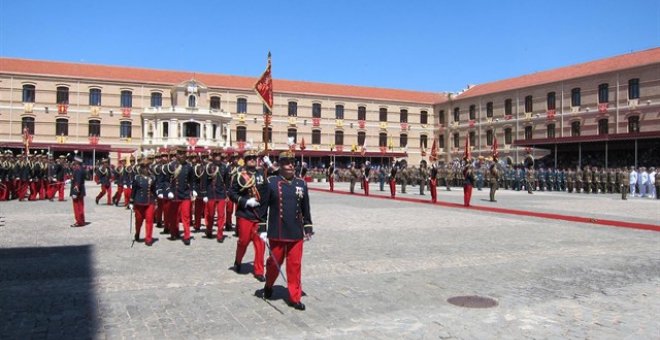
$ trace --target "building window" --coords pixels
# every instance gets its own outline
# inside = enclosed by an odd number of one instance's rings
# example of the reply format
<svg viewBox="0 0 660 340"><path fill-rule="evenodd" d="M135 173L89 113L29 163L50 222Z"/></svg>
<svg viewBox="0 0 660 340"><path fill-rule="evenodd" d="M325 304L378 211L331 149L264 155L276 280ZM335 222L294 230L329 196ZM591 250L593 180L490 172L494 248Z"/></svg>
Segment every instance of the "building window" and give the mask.
<svg viewBox="0 0 660 340"><path fill-rule="evenodd" d="M101 124L100 120L89 120L88 125L88 136L100 136L101 132Z"/></svg>
<svg viewBox="0 0 660 340"><path fill-rule="evenodd" d="M547 95L547 110L555 110L556 108L556 93L554 92L549 92Z"/></svg>
<svg viewBox="0 0 660 340"><path fill-rule="evenodd" d="M579 107L581 104L581 89L579 88L573 88L571 91L571 106L574 107Z"/></svg>
<svg viewBox="0 0 660 340"><path fill-rule="evenodd" d="M406 109L401 109L400 112L400 123L407 123L408 121L408 110Z"/></svg>
<svg viewBox="0 0 660 340"><path fill-rule="evenodd" d="M438 140L438 148L440 149L444 149L445 146L444 135L439 135Z"/></svg>
<svg viewBox="0 0 660 340"><path fill-rule="evenodd" d="M525 113L529 113L533 112L533 98L531 95L525 97Z"/></svg>
<svg viewBox="0 0 660 340"><path fill-rule="evenodd" d="M195 108L196 106L196 96L194 95L190 95L188 98L188 107L191 108Z"/></svg>
<svg viewBox="0 0 660 340"><path fill-rule="evenodd" d="M131 121L121 121L120 124L120 138L132 138L132 125Z"/></svg>
<svg viewBox="0 0 660 340"><path fill-rule="evenodd" d="M244 98L238 98L237 101L237 113L246 113L247 111L247 100Z"/></svg>
<svg viewBox="0 0 660 340"><path fill-rule="evenodd" d="M555 138L555 130L556 132L555 124L548 124L547 127L547 138Z"/></svg>
<svg viewBox="0 0 660 340"><path fill-rule="evenodd" d="M439 119L439 124L444 124L445 120L445 112L444 110L440 110L439 113L438 117Z"/></svg>
<svg viewBox="0 0 660 340"><path fill-rule="evenodd" d="M297 102L291 101L289 102L288 103L288 116L291 117L297 117Z"/></svg>
<svg viewBox="0 0 660 340"><path fill-rule="evenodd" d="M162 107L162 93L157 92L153 92L152 94L151 92L150 102L150 106L154 108Z"/></svg>
<svg viewBox="0 0 660 340"><path fill-rule="evenodd" d="M600 119L598 122L598 135L607 135L609 131L608 126L608 119Z"/></svg>
<svg viewBox="0 0 660 340"><path fill-rule="evenodd" d="M470 144L472 147L476 146L476 135L474 131L470 131L469 134L469 140Z"/></svg>
<svg viewBox="0 0 660 340"><path fill-rule="evenodd" d="M365 120L366 122L366 107L362 106L359 106L358 109L358 120Z"/></svg>
<svg viewBox="0 0 660 340"><path fill-rule="evenodd" d="M511 145L512 143L512 129L510 128L506 128L504 129L505 141L505 145Z"/></svg>
<svg viewBox="0 0 660 340"><path fill-rule="evenodd" d="M210 99L210 109L215 110L220 110L221 108L221 102L220 97L216 96L212 96Z"/></svg>
<svg viewBox="0 0 660 340"><path fill-rule="evenodd" d="M493 116L493 102L488 102L486 105L486 114L487 118L492 118Z"/></svg>
<svg viewBox="0 0 660 340"><path fill-rule="evenodd" d="M68 104L69 102L69 89L68 87L60 86L61 87L57 87L56 98L56 103L59 104Z"/></svg>
<svg viewBox="0 0 660 340"><path fill-rule="evenodd" d="M640 96L639 78L635 78L634 79L630 79L628 85L628 98L631 99L638 99Z"/></svg>
<svg viewBox="0 0 660 340"><path fill-rule="evenodd" d="M35 101L35 96L36 90L35 85L25 84L27 85L23 85L22 96L22 101L25 103L34 103Z"/></svg>
<svg viewBox="0 0 660 340"><path fill-rule="evenodd" d="M631 133L639 133L640 131L640 125L639 116L632 116L628 118L628 132Z"/></svg>
<svg viewBox="0 0 660 340"><path fill-rule="evenodd" d="M21 133L26 127L28 130L29 134L34 135L35 131L35 119L32 117L23 117L22 120Z"/></svg>
<svg viewBox="0 0 660 340"><path fill-rule="evenodd" d="M183 123L183 137L192 137L197 138L201 137L200 129L201 127L199 123L195 122L187 122Z"/></svg>
<svg viewBox="0 0 660 340"><path fill-rule="evenodd" d="M576 137L580 136L580 123L579 121L575 121L571 123L571 136Z"/></svg>
<svg viewBox="0 0 660 340"><path fill-rule="evenodd" d="M289 128L287 131L287 137L292 138L293 138L293 143L297 143L297 129L293 128Z"/></svg>
<svg viewBox="0 0 660 340"><path fill-rule="evenodd" d="M335 145L343 145L344 143L344 135L343 131L339 130L336 130L335 133Z"/></svg>
<svg viewBox="0 0 660 340"><path fill-rule="evenodd" d="M420 124L422 124L424 125L428 124L428 112L426 111L421 111L420 114Z"/></svg>
<svg viewBox="0 0 660 340"><path fill-rule="evenodd" d="M321 131L319 130L312 130L312 144L318 145L321 144Z"/></svg>
<svg viewBox="0 0 660 340"><path fill-rule="evenodd" d="M163 138L168 138L169 136L169 122L163 122L162 125L162 134Z"/></svg>
<svg viewBox="0 0 660 340"><path fill-rule="evenodd" d="M401 134L400 136L400 140L399 145L402 149L403 148L407 147L408 138L407 134Z"/></svg>
<svg viewBox="0 0 660 340"><path fill-rule="evenodd" d="M388 111L387 108L380 108L379 111L379 121L382 122L387 122Z"/></svg>
<svg viewBox="0 0 660 340"><path fill-rule="evenodd" d="M420 135L420 148L426 149L428 146L428 139L427 135Z"/></svg>
<svg viewBox="0 0 660 340"><path fill-rule="evenodd" d="M60 118L56 120L56 135L59 136L68 136L68 119Z"/></svg>
<svg viewBox="0 0 660 340"><path fill-rule="evenodd" d="M512 99L506 99L504 105L505 111L505 115L512 115Z"/></svg>
<svg viewBox="0 0 660 340"><path fill-rule="evenodd" d="M493 145L493 131L491 130L487 130L486 133L486 144L489 146Z"/></svg>
<svg viewBox="0 0 660 340"><path fill-rule="evenodd" d="M216 124L212 124L212 139L215 140L217 139L217 133L218 125Z"/></svg>
<svg viewBox="0 0 660 340"><path fill-rule="evenodd" d="M89 105L92 106L101 106L101 93L102 95L101 89L90 89L89 94Z"/></svg>
<svg viewBox="0 0 660 340"><path fill-rule="evenodd" d="M453 146L454 148L458 148L460 143L460 138L458 133L455 133L453 136Z"/></svg>
<svg viewBox="0 0 660 340"><path fill-rule="evenodd" d="M469 120L475 120L476 118L476 105L470 105L469 108Z"/></svg>
<svg viewBox="0 0 660 340"><path fill-rule="evenodd" d="M236 131L236 141L239 142L245 142L247 138L246 137L247 132L245 126L237 126Z"/></svg>
<svg viewBox="0 0 660 340"><path fill-rule="evenodd" d="M453 111L453 121L455 122L459 122L460 118L460 109L459 107L455 107Z"/></svg>
<svg viewBox="0 0 660 340"><path fill-rule="evenodd" d="M363 146L365 142L366 136L366 132L362 131L359 131L357 135L357 145L359 146Z"/></svg>
<svg viewBox="0 0 660 340"><path fill-rule="evenodd" d="M524 130L524 139L526 140L530 140L534 137L533 136L532 126L526 126Z"/></svg>
<svg viewBox="0 0 660 340"><path fill-rule="evenodd" d="M121 91L120 98L120 106L123 108L131 108L132 106L132 92L127 90L123 90L125 91Z"/></svg>
<svg viewBox="0 0 660 340"><path fill-rule="evenodd" d="M269 126L267 130L265 126L262 130L262 141L265 143L267 139L269 144L273 142L272 135L272 127ZM267 131L268 135L266 137L266 133Z"/></svg>
<svg viewBox="0 0 660 340"><path fill-rule="evenodd" d="M319 103L313 103L312 106L312 117L315 118L321 118L321 104Z"/></svg>
<svg viewBox="0 0 660 340"><path fill-rule="evenodd" d="M385 133L381 132L380 134L379 132L379 147L386 147L387 145L387 133Z"/></svg>
<svg viewBox="0 0 660 340"><path fill-rule="evenodd" d="M344 119L344 106L342 105L336 105L335 110L335 118L338 119Z"/></svg>
<svg viewBox="0 0 660 340"><path fill-rule="evenodd" d="M608 85L609 84L605 83L604 84L600 84L598 87L598 103L607 103L609 100L609 90Z"/></svg>

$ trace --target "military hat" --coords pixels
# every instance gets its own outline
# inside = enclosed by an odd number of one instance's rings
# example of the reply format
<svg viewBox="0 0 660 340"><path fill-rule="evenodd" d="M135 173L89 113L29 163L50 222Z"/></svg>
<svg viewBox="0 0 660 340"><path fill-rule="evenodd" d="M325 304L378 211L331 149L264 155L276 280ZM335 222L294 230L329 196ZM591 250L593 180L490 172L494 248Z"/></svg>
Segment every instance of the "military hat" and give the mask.
<svg viewBox="0 0 660 340"><path fill-rule="evenodd" d="M210 153L213 155L220 155L224 153L222 148L213 148L215 149L211 149Z"/></svg>
<svg viewBox="0 0 660 340"><path fill-rule="evenodd" d="M251 150L247 150L244 154L244 158L256 158L258 157L258 153L257 150L253 149L249 149Z"/></svg>
<svg viewBox="0 0 660 340"><path fill-rule="evenodd" d="M181 146L174 148L174 149L177 154L185 154L187 152L187 148L182 146Z"/></svg>
<svg viewBox="0 0 660 340"><path fill-rule="evenodd" d="M63 159L66 157L63 155L61 155L57 158Z"/></svg>
<svg viewBox="0 0 660 340"><path fill-rule="evenodd" d="M293 151L289 150L285 151L284 151L279 154L278 159L281 163L282 160L293 160L295 159L295 155Z"/></svg>
<svg viewBox="0 0 660 340"><path fill-rule="evenodd" d="M108 162L110 161L106 158L104 158L100 161L104 163ZM78 157L77 155L76 157ZM75 157L74 158L75 160Z"/></svg>

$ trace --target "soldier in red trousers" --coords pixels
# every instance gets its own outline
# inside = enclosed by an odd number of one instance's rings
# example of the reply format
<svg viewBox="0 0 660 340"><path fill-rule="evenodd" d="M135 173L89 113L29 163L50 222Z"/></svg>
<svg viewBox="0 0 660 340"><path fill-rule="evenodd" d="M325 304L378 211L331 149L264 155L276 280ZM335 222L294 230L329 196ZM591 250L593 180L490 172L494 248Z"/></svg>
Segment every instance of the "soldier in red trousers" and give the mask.
<svg viewBox="0 0 660 340"><path fill-rule="evenodd" d="M138 174L133 179L129 208L135 212L135 225L136 231L134 237L135 241L139 241L140 231L144 221L146 225L145 245L150 247L153 243L153 220L155 204L157 195L156 190L156 181L154 176L150 173L149 168L150 164L149 160L145 158L139 164L137 170Z"/></svg>
<svg viewBox="0 0 660 340"><path fill-rule="evenodd" d="M210 239L212 235L214 217L217 211L217 242L222 243L224 240L224 231L226 215L227 189L225 180L227 169L226 165L222 162L221 155L221 149L217 149L212 152L213 160L205 165L203 180L203 192L201 194L206 204L205 216L206 232L206 237Z"/></svg>
<svg viewBox="0 0 660 340"><path fill-rule="evenodd" d="M260 201L263 206L261 221L259 228L260 237L269 241L271 253L266 265L266 281L263 292L264 298L271 299L273 292L273 286L279 274L282 264L286 261L287 286L289 294L288 304L298 310L305 310L305 306L301 301L302 294L301 277L303 246L304 240L309 240L313 234L313 227L311 218L309 197L307 186L304 180L294 177L295 155L290 151L281 152L278 160L280 168L279 175L269 177L267 184ZM266 216L268 223L266 227Z"/></svg>
<svg viewBox="0 0 660 340"><path fill-rule="evenodd" d="M97 168L96 173L98 182L101 186L101 192L97 195L95 201L97 205L101 199L107 192L107 205L111 205L112 195L111 179L112 171L110 168L108 158L102 160L101 165Z"/></svg>
<svg viewBox="0 0 660 340"><path fill-rule="evenodd" d="M183 223L184 230L183 243L188 246L190 243L191 234L190 225L190 219L191 199L196 198L197 193L193 188L193 168L186 160L186 149L181 147L176 150L176 159L165 166L171 175L167 196L170 202L167 208L169 216L168 221L170 224L168 227L172 240L179 239L179 220Z"/></svg>
<svg viewBox="0 0 660 340"><path fill-rule="evenodd" d="M86 194L85 185L85 170L81 167L82 159L79 155L74 157L73 176L71 183L70 196L72 199L75 219L75 223L70 226L72 227L82 227L86 225L85 218L84 198Z"/></svg>

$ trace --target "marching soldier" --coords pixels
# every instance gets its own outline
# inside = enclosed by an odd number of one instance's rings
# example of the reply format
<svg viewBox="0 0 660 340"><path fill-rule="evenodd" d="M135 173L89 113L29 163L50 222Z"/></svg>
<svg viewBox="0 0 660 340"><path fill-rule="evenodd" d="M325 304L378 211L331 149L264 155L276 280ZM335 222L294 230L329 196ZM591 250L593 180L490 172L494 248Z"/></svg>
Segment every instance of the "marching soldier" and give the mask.
<svg viewBox="0 0 660 340"><path fill-rule="evenodd" d="M369 196L369 183L371 168L370 162L366 160L363 166L363 173L362 177L363 185L365 196Z"/></svg>
<svg viewBox="0 0 660 340"><path fill-rule="evenodd" d="M574 189L575 183L576 175L572 168L569 168L567 173L566 175L567 183L567 187L568 193L572 193Z"/></svg>
<svg viewBox="0 0 660 340"><path fill-rule="evenodd" d="M531 167L526 170L525 177L526 175L526 181L525 185L528 192L528 194L533 194L533 188L535 180L535 170Z"/></svg>
<svg viewBox="0 0 660 340"><path fill-rule="evenodd" d="M599 190L601 187L601 181L600 172L596 166L595 165L592 169L592 193L597 194L598 194Z"/></svg>
<svg viewBox="0 0 660 340"><path fill-rule="evenodd" d="M227 187L225 181L227 174L227 167L222 161L220 148L213 151L213 161L209 163L205 166L205 192L203 193L206 204L205 218L206 230L206 237L210 239L212 235L214 217L217 211L217 242L222 243L225 239L223 232L225 226L227 194Z"/></svg>
<svg viewBox="0 0 660 340"><path fill-rule="evenodd" d="M198 154L192 153L189 158L190 161L193 168L194 177L193 182L193 188L198 194L196 198L192 201L193 209L192 207L194 217L193 218L194 222L193 226L195 231L198 232L201 228L202 219L205 209L205 201L202 192L207 190L203 187L205 184L203 177L205 176L206 156L203 161Z"/></svg>
<svg viewBox="0 0 660 340"><path fill-rule="evenodd" d="M399 166L399 162L396 162L392 167L390 172L389 183L391 198L395 198L396 192L396 179L397 173Z"/></svg>
<svg viewBox="0 0 660 340"><path fill-rule="evenodd" d="M85 185L85 172L82 166L82 158L79 156L74 156L73 177L71 183L70 197L72 198L75 221L70 227L82 227L86 225L85 218L84 198L86 194Z"/></svg>
<svg viewBox="0 0 660 340"><path fill-rule="evenodd" d="M326 172L326 176L329 183L330 188L330 192L334 192L335 170L334 162L330 162L330 164Z"/></svg>
<svg viewBox="0 0 660 340"><path fill-rule="evenodd" d="M431 162L431 167L429 181L429 188L431 195L431 199L432 203L436 203L437 201L437 180L438 170L435 162Z"/></svg>
<svg viewBox="0 0 660 340"><path fill-rule="evenodd" d="M108 158L101 160L101 164L96 170L96 174L98 182L101 186L101 192L96 196L95 201L97 205L102 197L107 194L107 205L111 205L112 194L111 181L111 170L108 164Z"/></svg>
<svg viewBox="0 0 660 340"><path fill-rule="evenodd" d="M401 193L406 193L406 184L407 186L409 175L408 177L409 170L406 166L402 166L398 173L399 173L399 179L401 183Z"/></svg>
<svg viewBox="0 0 660 340"><path fill-rule="evenodd" d="M420 161L420 167L418 171L418 182L420 187L419 190L420 195L424 195L424 189L428 182L428 177L427 164L425 160Z"/></svg>
<svg viewBox="0 0 660 340"><path fill-rule="evenodd" d="M579 193L584 190L584 175L580 167L578 166L576 166L575 176L576 180L576 185L575 189L576 193Z"/></svg>
<svg viewBox="0 0 660 340"><path fill-rule="evenodd" d="M240 274L242 260L245 253L250 242L253 242L254 252L254 270L253 275L259 282L265 282L264 271L264 259L265 248L264 244L258 233L259 223L262 217L261 215L260 200L262 196L266 181L264 175L263 170L257 168L257 153L253 150L248 150L244 156L245 166L234 178L230 187L229 194L230 199L234 202L237 207L236 213L238 236L234 265L234 270Z"/></svg>
<svg viewBox="0 0 660 340"><path fill-rule="evenodd" d="M500 172L497 166L497 158L495 158L489 167L489 180L490 180L489 184L490 190L489 194L491 203L492 202L497 202L495 199L495 194L498 189L498 181L500 177Z"/></svg>
<svg viewBox="0 0 660 340"><path fill-rule="evenodd" d="M113 196L112 201L115 206L118 206L118 202L120 201L123 196L123 178L125 174L125 167L126 167L124 159L118 159L118 165L113 169L113 173L114 183L117 187L114 195Z"/></svg>
<svg viewBox="0 0 660 340"><path fill-rule="evenodd" d="M472 191L475 181L475 177L473 167L469 159L468 162L463 171L464 180L463 184L464 198L464 206L469 208L471 199Z"/></svg>
<svg viewBox="0 0 660 340"><path fill-rule="evenodd" d="M132 184L135 177L137 173L135 161L135 157L131 156L129 159L129 163L126 167L122 177L120 177L120 184L123 188L122 191L124 199L124 207L128 208L129 203L132 191ZM118 198L117 202L120 200Z"/></svg>
<svg viewBox="0 0 660 340"><path fill-rule="evenodd" d="M261 198L264 208L261 220L265 222L267 215L268 225L261 223L259 229L261 238L269 240L271 253L267 261L266 280L263 293L265 298L270 299L273 293L273 285L277 278L282 264L286 259L287 285L289 296L288 305L298 310L305 310L305 306L301 301L302 294L301 281L301 269L304 240L309 240L313 234L313 225L311 217L308 191L306 183L301 179L293 177L295 157L291 151L287 151L280 154L279 161L281 176L271 176Z"/></svg>
<svg viewBox="0 0 660 340"><path fill-rule="evenodd" d="M226 159L228 163L227 166L227 174L225 178L225 181L227 188L230 188L238 173L239 172L238 157L235 155L228 154ZM226 207L226 218L225 231L233 231L234 229L232 223L232 217L236 209L233 200L227 200ZM237 235L238 229L237 227L235 236Z"/></svg>
<svg viewBox="0 0 660 340"><path fill-rule="evenodd" d="M630 179L625 167L623 167L620 172L619 170L618 176L620 184L620 189L622 196L622 200L627 200L627 195L629 188L630 183Z"/></svg>
<svg viewBox="0 0 660 340"><path fill-rule="evenodd" d="M166 165L167 171L171 174L168 193L167 194L170 201L167 213L169 216L168 220L169 224L168 228L170 232L171 240L175 240L180 238L179 231L179 221L183 222L184 233L183 242L186 246L190 245L190 220L191 198L196 198L197 192L193 190L193 178L194 176L192 167L186 160L186 148L178 148L176 151L176 159Z"/></svg>
<svg viewBox="0 0 660 340"><path fill-rule="evenodd" d="M360 176L359 169L356 168L355 162L351 162L349 172L350 189L350 193L353 194L354 192L356 181L359 180Z"/></svg>
<svg viewBox="0 0 660 340"><path fill-rule="evenodd" d="M155 177L149 172L149 160L145 158L140 163L137 168L138 174L135 176L131 185L131 194L129 208L135 212L135 227L136 229L134 237L135 241L139 241L140 231L144 221L146 225L146 229L145 246L152 246L153 242L153 217L157 194L157 183Z"/></svg>

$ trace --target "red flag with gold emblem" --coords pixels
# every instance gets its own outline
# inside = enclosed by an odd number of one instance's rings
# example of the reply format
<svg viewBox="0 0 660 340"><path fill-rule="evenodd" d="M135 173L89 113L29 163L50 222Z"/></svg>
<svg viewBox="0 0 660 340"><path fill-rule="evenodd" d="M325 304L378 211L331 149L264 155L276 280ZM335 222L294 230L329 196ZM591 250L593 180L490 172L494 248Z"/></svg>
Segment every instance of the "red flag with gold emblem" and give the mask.
<svg viewBox="0 0 660 340"><path fill-rule="evenodd" d="M273 103L273 87L271 73L271 54L269 51L268 57L268 61L266 69L261 76L257 82L255 83L254 88L258 95L266 106L272 113Z"/></svg>
<svg viewBox="0 0 660 340"><path fill-rule="evenodd" d="M306 148L304 137L301 140L300 146L299 147L301 150L305 150Z"/></svg>
<svg viewBox="0 0 660 340"><path fill-rule="evenodd" d="M436 161L437 159L438 153L437 146L437 142L435 138L434 139L431 150L430 159L432 161Z"/></svg>

